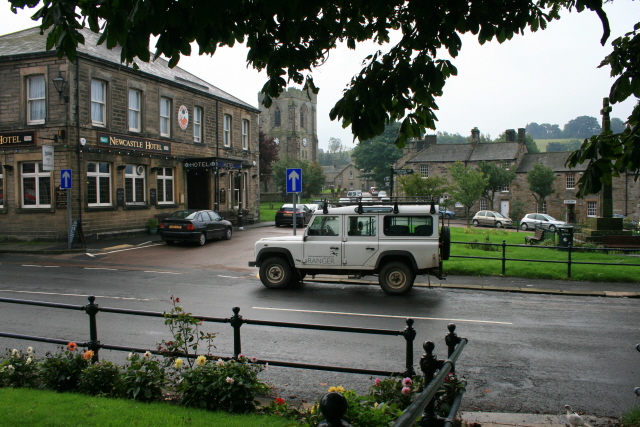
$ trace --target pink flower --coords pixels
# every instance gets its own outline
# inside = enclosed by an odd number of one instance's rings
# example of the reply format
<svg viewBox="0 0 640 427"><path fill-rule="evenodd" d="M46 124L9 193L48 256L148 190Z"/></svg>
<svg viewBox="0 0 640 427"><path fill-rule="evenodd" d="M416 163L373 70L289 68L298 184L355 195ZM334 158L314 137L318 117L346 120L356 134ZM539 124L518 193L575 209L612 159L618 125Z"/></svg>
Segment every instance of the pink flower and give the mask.
<svg viewBox="0 0 640 427"><path fill-rule="evenodd" d="M279 397L278 396L275 400L275 403L278 405L283 405L285 404L285 400L283 398Z"/></svg>
<svg viewBox="0 0 640 427"><path fill-rule="evenodd" d="M254 356L249 359L251 363L256 363L258 360L259 359L255 356Z"/></svg>
<svg viewBox="0 0 640 427"><path fill-rule="evenodd" d="M412 391L410 387L404 386L401 391L403 395L408 396L410 396Z"/></svg>
<svg viewBox="0 0 640 427"><path fill-rule="evenodd" d="M380 386L381 380L380 378L376 378L374 382L375 387L376 386Z"/></svg>
<svg viewBox="0 0 640 427"><path fill-rule="evenodd" d="M402 380L403 387L404 386L408 386L412 384L413 383L411 378L407 377Z"/></svg>

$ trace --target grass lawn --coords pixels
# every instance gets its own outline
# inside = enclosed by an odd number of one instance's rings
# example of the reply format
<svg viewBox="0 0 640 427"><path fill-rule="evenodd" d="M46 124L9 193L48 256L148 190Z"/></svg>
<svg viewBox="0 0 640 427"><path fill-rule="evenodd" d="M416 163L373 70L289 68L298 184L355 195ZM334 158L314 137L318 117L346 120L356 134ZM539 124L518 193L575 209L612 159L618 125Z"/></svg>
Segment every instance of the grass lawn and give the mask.
<svg viewBox="0 0 640 427"><path fill-rule="evenodd" d="M173 427L188 426L261 427L276 427L290 425L292 421L283 417L259 415L234 415L224 412L211 412L197 409L187 408L165 403L142 403L130 400L94 397L78 394L28 389L0 388L1 409L0 414L0 426L37 426L41 427L54 426L58 427L95 426L125 427L140 426L169 426Z"/></svg>
<svg viewBox="0 0 640 427"><path fill-rule="evenodd" d="M581 251L577 248L571 252L571 280L614 282L640 282L639 267L619 267L625 264L640 264L640 257L620 253L597 251ZM548 248L540 245L528 245L521 247L506 247L506 258L522 260L527 262L506 260L505 276L567 280L567 267L568 251ZM465 244L453 243L451 247L452 258L444 262L445 273L450 274L483 276L500 275L502 271L502 247L492 247L493 251L485 250L488 246L472 248ZM451 242L485 242L488 235L490 243L502 243L518 245L524 244L524 236L535 234L531 232L517 232L492 229L473 228L469 229L451 227ZM617 265L610 266L573 264L578 262L612 263ZM483 259L455 258L455 256L495 257L495 261ZM564 263L540 262L531 262L531 260L550 261L561 261Z"/></svg>

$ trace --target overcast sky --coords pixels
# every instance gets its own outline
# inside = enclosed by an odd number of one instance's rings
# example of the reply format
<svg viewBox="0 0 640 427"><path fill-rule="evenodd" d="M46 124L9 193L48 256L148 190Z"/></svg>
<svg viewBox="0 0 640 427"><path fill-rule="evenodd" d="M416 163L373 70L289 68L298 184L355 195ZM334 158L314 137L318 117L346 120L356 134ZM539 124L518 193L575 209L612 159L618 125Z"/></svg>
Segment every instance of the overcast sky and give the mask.
<svg viewBox="0 0 640 427"><path fill-rule="evenodd" d="M570 120L580 116L601 117L602 98L608 96L612 81L609 67L597 68L602 59L611 51L611 41L632 30L640 15L640 0L617 0L604 6L610 21L612 33L605 47L601 46L602 26L594 11L564 13L560 21L553 21L546 30L515 37L501 45L495 41L481 46L473 35L464 35L460 55L452 61L458 70L458 75L447 80L442 97L437 99L437 130L468 136L472 127L478 127L482 133L495 138L506 129L517 129L531 122L557 124L562 128ZM352 77L360 70L363 58L380 47L373 44L362 44L354 51L341 47L331 52L328 62L313 72L315 83L320 89L318 97L318 136L321 148L326 148L330 137L340 138L347 148L353 148L351 129L343 129L340 123L329 121L329 112ZM218 49L214 57L182 57L179 66L250 104L258 107L258 93L266 80L265 74L246 68L246 50L243 46ZM22 11L16 16L9 10L9 2L0 11L0 34L7 34L34 26L29 17L34 11ZM630 99L623 103L614 105L611 116L626 120L635 104L636 99Z"/></svg>

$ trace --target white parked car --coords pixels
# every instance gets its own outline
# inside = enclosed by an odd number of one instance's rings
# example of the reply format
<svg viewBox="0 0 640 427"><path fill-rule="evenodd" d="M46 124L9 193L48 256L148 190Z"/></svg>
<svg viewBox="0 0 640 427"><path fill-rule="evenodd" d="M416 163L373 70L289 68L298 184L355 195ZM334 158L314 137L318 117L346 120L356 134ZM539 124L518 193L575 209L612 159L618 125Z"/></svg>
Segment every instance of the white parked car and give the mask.
<svg viewBox="0 0 640 427"><path fill-rule="evenodd" d="M382 201L390 201L390 199L388 196L386 191L379 191L377 197Z"/></svg>
<svg viewBox="0 0 640 427"><path fill-rule="evenodd" d="M360 207L353 205L331 208L325 213L321 210L316 211L311 222L302 235L291 235L262 238L255 243L254 249L255 261L248 262L250 267L260 267L259 277L265 287L274 289L285 288L303 280L306 275L334 275L353 276L378 275L380 287L388 294L404 294L411 289L417 274L431 274L443 279L443 261L449 259L450 249L450 232L447 226L439 227L438 207L433 215L430 206L420 205L402 205L398 206L370 205Z"/></svg>
<svg viewBox="0 0 640 427"><path fill-rule="evenodd" d="M530 213L525 215L520 222L520 226L522 230L531 230L535 229L537 225L543 226L553 231L559 226L567 225L565 221L558 220L546 214L536 213Z"/></svg>

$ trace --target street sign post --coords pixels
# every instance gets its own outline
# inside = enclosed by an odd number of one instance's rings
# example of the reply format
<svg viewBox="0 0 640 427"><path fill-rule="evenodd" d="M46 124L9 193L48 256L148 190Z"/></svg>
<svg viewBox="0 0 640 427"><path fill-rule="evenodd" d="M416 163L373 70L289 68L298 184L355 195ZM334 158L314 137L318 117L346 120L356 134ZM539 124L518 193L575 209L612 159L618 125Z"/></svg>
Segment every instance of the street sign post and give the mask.
<svg viewBox="0 0 640 427"><path fill-rule="evenodd" d="M72 187L72 169L61 169L60 174L60 190L66 190L67 196L67 216L68 238L68 249L71 249L72 245L73 235L71 228L71 204L70 206L71 196L70 191Z"/></svg>
<svg viewBox="0 0 640 427"><path fill-rule="evenodd" d="M60 189L71 189L72 187L72 170L70 169L61 169L60 172Z"/></svg>
<svg viewBox="0 0 640 427"><path fill-rule="evenodd" d="M286 189L287 193L293 193L293 210L292 214L293 218L293 235L296 235L297 217L297 211L296 202L297 194L295 193L300 193L302 190L302 173L301 168L287 168L286 171ZM303 226L304 224L304 217L303 219Z"/></svg>

